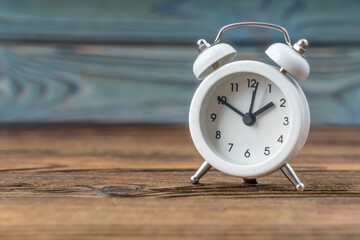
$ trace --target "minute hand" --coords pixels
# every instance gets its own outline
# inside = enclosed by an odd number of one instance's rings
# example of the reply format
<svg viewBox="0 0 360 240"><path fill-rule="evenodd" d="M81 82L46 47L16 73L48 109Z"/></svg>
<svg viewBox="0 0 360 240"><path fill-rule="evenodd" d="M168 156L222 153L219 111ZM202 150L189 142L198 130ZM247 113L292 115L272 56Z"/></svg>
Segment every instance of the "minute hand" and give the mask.
<svg viewBox="0 0 360 240"><path fill-rule="evenodd" d="M223 104L230 108L232 110L240 115L240 116L244 117L246 115L234 107L226 101L222 99L219 97L218 96L218 101L219 101Z"/></svg>
<svg viewBox="0 0 360 240"><path fill-rule="evenodd" d="M257 83L254 90L252 94L251 102L249 110L249 113L252 114L253 110L253 109L255 98L257 91L259 83L257 81Z"/></svg>
<svg viewBox="0 0 360 240"><path fill-rule="evenodd" d="M274 106L273 102L271 102L267 104L266 105L255 112L253 114L254 117L257 117L258 116L269 109Z"/></svg>

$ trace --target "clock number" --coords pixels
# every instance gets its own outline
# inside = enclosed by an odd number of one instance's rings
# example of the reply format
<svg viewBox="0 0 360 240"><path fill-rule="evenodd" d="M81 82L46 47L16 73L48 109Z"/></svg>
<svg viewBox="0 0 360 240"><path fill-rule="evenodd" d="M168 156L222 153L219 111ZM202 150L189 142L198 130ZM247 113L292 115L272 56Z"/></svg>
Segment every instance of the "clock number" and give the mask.
<svg viewBox="0 0 360 240"><path fill-rule="evenodd" d="M244 154L245 157L248 158L252 155L250 154L249 150L248 148Z"/></svg>
<svg viewBox="0 0 360 240"><path fill-rule="evenodd" d="M283 98L281 100L280 98L281 105L280 103L280 107L285 107L286 100Z"/></svg>
<svg viewBox="0 0 360 240"><path fill-rule="evenodd" d="M219 96L217 97L218 103L219 104L225 104L222 102L226 102L227 100L228 99L224 96Z"/></svg>
<svg viewBox="0 0 360 240"><path fill-rule="evenodd" d="M282 135L278 138L277 142L283 143L283 135Z"/></svg>
<svg viewBox="0 0 360 240"><path fill-rule="evenodd" d="M235 92L233 91L238 92L239 86L238 88L238 83L231 83L231 92Z"/></svg>
<svg viewBox="0 0 360 240"><path fill-rule="evenodd" d="M271 93L271 86L272 88L271 84L268 84L269 89L269 93Z"/></svg>
<svg viewBox="0 0 360 240"><path fill-rule="evenodd" d="M256 79L247 79L248 83L248 87L255 88L256 87L256 83L257 83Z"/></svg>
<svg viewBox="0 0 360 240"><path fill-rule="evenodd" d="M270 147L265 147L264 154L264 155L268 155L266 156L270 155Z"/></svg>
<svg viewBox="0 0 360 240"><path fill-rule="evenodd" d="M283 123L284 125L288 125L289 123L289 118L288 117L284 117L284 122Z"/></svg>
<svg viewBox="0 0 360 240"><path fill-rule="evenodd" d="M214 113L212 114L211 115L212 122L214 122L217 117L218 116Z"/></svg>
<svg viewBox="0 0 360 240"><path fill-rule="evenodd" d="M220 131L216 131L216 136L215 134L216 139L220 139L221 137L221 132Z"/></svg>
<svg viewBox="0 0 360 240"><path fill-rule="evenodd" d="M229 147L230 145L229 152L232 150L234 144L232 143L228 143Z"/></svg>

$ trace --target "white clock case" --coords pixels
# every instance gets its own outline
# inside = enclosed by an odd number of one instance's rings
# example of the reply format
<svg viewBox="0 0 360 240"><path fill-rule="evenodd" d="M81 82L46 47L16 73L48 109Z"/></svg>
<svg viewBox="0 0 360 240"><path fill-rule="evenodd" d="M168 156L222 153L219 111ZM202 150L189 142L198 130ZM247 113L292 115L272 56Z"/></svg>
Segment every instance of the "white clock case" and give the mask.
<svg viewBox="0 0 360 240"><path fill-rule="evenodd" d="M189 123L191 136L195 146L202 157L211 165L222 172L232 175L245 178L255 178L270 174L292 160L299 152L305 143L308 135L310 123L310 114L308 104L305 96L299 85L289 76L281 72L273 66L257 61L235 61L224 65L207 76L199 86L194 95L191 104L189 114ZM290 107L290 114L292 121L288 139L284 141L283 145L279 151L267 160L263 162L251 165L240 165L228 162L215 153L208 144L206 138L206 134L203 134L201 124L201 109L204 103L205 96L213 85L220 81L225 77L238 72L245 72L259 74L273 81L282 91Z"/></svg>

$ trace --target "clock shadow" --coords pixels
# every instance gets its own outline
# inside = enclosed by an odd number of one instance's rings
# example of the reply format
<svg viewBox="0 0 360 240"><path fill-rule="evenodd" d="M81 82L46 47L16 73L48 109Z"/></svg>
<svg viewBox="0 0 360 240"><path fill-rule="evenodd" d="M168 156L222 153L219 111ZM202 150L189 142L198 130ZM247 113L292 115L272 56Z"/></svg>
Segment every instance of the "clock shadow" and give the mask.
<svg viewBox="0 0 360 240"><path fill-rule="evenodd" d="M156 188L148 189L147 191L158 197L170 198L189 197L226 197L249 198L258 198L294 195L298 194L290 185L268 184L259 183L255 184L250 184L242 182L236 182L238 183L230 182L224 182L208 183L204 182L196 185L179 186L175 187L163 188Z"/></svg>

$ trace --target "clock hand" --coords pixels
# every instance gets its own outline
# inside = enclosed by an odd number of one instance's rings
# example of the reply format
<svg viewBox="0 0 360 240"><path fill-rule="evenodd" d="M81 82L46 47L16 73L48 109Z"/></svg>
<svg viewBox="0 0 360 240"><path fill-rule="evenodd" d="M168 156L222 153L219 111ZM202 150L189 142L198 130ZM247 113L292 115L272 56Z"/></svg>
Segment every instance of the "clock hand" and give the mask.
<svg viewBox="0 0 360 240"><path fill-rule="evenodd" d="M254 102L256 94L258 88L259 82L257 82L257 83L254 90L252 94L251 105L250 103L249 113L252 114Z"/></svg>
<svg viewBox="0 0 360 240"><path fill-rule="evenodd" d="M256 117L260 115L261 114L274 106L273 102L271 102L267 104L263 107L258 110L252 114L255 118Z"/></svg>
<svg viewBox="0 0 360 240"><path fill-rule="evenodd" d="M240 111L234 107L226 101L222 99L219 97L218 96L217 100L228 107L232 110L238 114L243 117L246 115L244 114Z"/></svg>

